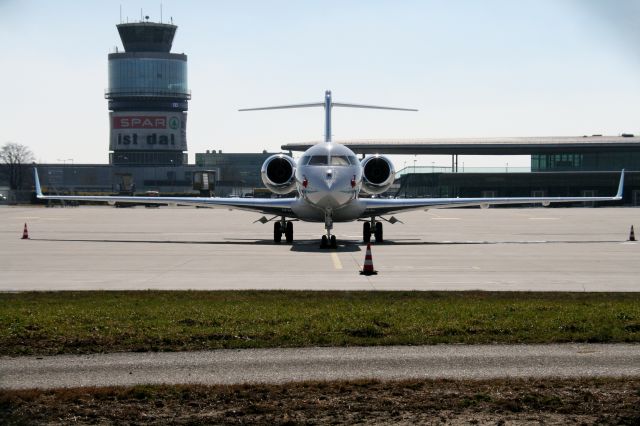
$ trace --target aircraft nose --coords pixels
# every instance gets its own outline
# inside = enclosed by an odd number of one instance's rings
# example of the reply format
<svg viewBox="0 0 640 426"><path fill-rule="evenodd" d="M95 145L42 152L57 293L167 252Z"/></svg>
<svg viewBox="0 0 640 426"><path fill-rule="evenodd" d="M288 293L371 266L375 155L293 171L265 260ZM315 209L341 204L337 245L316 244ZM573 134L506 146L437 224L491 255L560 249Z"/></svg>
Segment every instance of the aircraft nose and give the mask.
<svg viewBox="0 0 640 426"><path fill-rule="evenodd" d="M327 169L325 172L324 180L323 181L325 190L330 191L334 185L335 180L334 171L331 169Z"/></svg>
<svg viewBox="0 0 640 426"><path fill-rule="evenodd" d="M345 204L351 199L351 195L348 189L345 185L350 185L350 180L341 175L334 169L326 169L315 184L313 192L309 194L309 200L315 204L324 208L337 208Z"/></svg>
<svg viewBox="0 0 640 426"><path fill-rule="evenodd" d="M323 179L316 183L315 194L318 199L325 199L331 195L333 187L333 180Z"/></svg>

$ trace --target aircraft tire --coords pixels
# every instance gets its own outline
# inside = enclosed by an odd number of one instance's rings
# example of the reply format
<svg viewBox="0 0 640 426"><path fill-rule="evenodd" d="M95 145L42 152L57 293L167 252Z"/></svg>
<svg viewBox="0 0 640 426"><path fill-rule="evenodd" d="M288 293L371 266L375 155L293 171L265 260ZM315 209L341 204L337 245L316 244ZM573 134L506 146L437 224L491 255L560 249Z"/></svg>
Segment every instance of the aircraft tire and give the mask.
<svg viewBox="0 0 640 426"><path fill-rule="evenodd" d="M275 222L274 225L274 242L276 243L280 243L282 237L281 226L280 222Z"/></svg>
<svg viewBox="0 0 640 426"><path fill-rule="evenodd" d="M336 235L332 235L330 239L330 247L333 248L337 248L337 240L335 236Z"/></svg>
<svg viewBox="0 0 640 426"><path fill-rule="evenodd" d="M328 247L328 239L326 235L323 235L321 239L321 244L320 248L322 248L323 249Z"/></svg>
<svg viewBox="0 0 640 426"><path fill-rule="evenodd" d="M287 222L285 233L286 242L288 243L292 243L293 241L293 223L291 222Z"/></svg>
<svg viewBox="0 0 640 426"><path fill-rule="evenodd" d="M364 222L363 225L363 242L365 243L369 243L371 239L371 226L369 222Z"/></svg>
<svg viewBox="0 0 640 426"><path fill-rule="evenodd" d="M383 241L383 225L381 222L377 222L375 228L375 239L376 243L382 243Z"/></svg>

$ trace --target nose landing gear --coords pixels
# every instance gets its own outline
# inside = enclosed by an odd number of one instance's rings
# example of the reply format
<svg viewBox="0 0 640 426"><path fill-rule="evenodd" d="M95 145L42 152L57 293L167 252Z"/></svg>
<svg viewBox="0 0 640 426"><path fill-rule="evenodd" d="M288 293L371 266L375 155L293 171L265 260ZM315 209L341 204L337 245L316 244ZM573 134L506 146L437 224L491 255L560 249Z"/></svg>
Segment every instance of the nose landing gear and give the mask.
<svg viewBox="0 0 640 426"><path fill-rule="evenodd" d="M321 244L320 248L324 249L329 248L337 248L337 240L335 236L336 235L326 236L328 235L323 235L321 239Z"/></svg>
<svg viewBox="0 0 640 426"><path fill-rule="evenodd" d="M325 227L327 234L322 236L320 248L322 249L331 248L337 248L337 240L335 236L331 234L332 226L332 211L328 209L325 213Z"/></svg>

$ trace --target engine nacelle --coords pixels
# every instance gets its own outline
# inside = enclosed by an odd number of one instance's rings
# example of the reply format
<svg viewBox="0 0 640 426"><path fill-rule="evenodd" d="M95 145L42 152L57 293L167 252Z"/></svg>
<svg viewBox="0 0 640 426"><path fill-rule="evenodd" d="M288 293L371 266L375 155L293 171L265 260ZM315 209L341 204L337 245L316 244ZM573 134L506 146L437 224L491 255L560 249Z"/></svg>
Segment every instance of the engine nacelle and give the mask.
<svg viewBox="0 0 640 426"><path fill-rule="evenodd" d="M363 159L361 163L363 168L363 179L362 190L372 195L383 193L393 184L395 177L395 170L393 164L387 157L380 155L374 155Z"/></svg>
<svg viewBox="0 0 640 426"><path fill-rule="evenodd" d="M292 158L284 154L277 154L268 158L263 164L261 170L261 177L264 184L269 190L277 194L283 195L295 190L295 173L296 163Z"/></svg>

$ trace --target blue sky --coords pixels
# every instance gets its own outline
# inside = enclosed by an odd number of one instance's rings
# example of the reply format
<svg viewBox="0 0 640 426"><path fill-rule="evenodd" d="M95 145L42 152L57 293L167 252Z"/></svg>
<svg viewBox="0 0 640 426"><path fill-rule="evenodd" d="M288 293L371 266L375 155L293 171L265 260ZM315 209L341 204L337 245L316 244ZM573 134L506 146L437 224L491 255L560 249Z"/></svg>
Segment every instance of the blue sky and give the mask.
<svg viewBox="0 0 640 426"><path fill-rule="evenodd" d="M193 97L189 109L188 140L191 162L193 153L215 148L228 152L277 151L282 143L322 139L323 126L321 109L238 113L237 108L321 100L325 89L332 89L336 101L378 104L419 108L418 113L339 109L334 111L334 139L533 136L640 133L640 1L550 0L355 1L166 1L162 2L165 23L171 15L179 27L172 50L189 56L189 83ZM107 85L107 54L121 44L115 27L122 7L123 20L138 21L141 9L155 21L160 19L160 1L58 1L0 0L0 37L4 42L0 76L4 82L0 142L14 141L29 146L41 162L73 158L76 163L106 163L108 159L108 116L104 90ZM527 158L463 157L465 165L528 165ZM418 156L418 164L447 164L449 159ZM408 158L398 158L400 166Z"/></svg>

